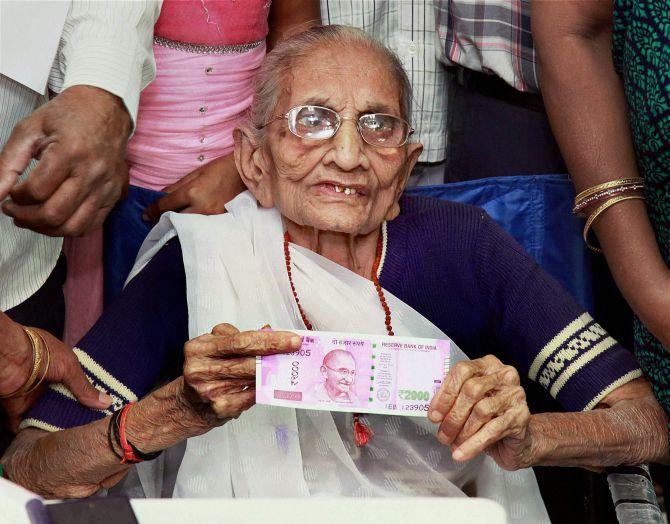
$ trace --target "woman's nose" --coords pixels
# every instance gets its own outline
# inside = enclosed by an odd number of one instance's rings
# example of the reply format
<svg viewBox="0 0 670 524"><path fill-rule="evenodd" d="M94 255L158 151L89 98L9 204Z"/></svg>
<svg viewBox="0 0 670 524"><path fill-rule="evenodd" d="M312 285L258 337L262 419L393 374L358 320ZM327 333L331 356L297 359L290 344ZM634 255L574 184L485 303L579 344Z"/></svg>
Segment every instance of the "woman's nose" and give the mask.
<svg viewBox="0 0 670 524"><path fill-rule="evenodd" d="M343 121L337 132L333 138L333 146L335 150L335 162L342 170L347 171L353 170L361 165L363 153L363 141L358 130L356 121L347 119Z"/></svg>

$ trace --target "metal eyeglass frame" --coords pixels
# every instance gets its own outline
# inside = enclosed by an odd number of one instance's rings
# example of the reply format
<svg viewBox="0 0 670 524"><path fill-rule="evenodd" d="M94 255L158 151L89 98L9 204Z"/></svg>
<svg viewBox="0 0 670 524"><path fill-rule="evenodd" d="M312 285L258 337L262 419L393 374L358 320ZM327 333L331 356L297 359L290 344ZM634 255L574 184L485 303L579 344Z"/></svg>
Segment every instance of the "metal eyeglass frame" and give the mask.
<svg viewBox="0 0 670 524"><path fill-rule="evenodd" d="M341 126L341 123L346 120L355 121L358 132L364 142L374 147L389 148L395 148L404 146L407 142L409 138L415 131L407 121L395 115L384 113L366 113L357 118L342 117L337 111L323 106L309 105L300 105L292 108L286 113L282 115L278 115L272 118L260 127L261 129L273 122L280 119L286 119L288 122L291 117L291 113L295 112L295 116L304 108L309 108L322 109L333 113L337 118L336 124L331 136L323 138L315 138L303 137L294 132L287 121L287 126L292 134L304 140L324 141L334 137ZM406 124L408 130L404 139L400 144L389 146L368 142L363 135L361 128L361 119L375 115L388 116Z"/></svg>

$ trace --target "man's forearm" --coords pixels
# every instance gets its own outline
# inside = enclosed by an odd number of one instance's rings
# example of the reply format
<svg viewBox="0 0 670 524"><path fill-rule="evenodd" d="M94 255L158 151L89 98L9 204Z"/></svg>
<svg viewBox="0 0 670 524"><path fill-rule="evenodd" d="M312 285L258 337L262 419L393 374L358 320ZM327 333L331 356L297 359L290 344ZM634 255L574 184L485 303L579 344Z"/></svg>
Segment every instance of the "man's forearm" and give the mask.
<svg viewBox="0 0 670 524"><path fill-rule="evenodd" d="M614 69L611 56L611 30L606 21L594 22L605 17L601 10L608 9L608 2L538 2L533 5L534 38L538 49L541 87L551 125L577 190L581 191L603 182L622 178L639 176L626 109L626 102L621 80ZM661 257L653 230L648 219L644 203L638 200L620 202L605 211L593 225L618 286L636 313L658 336L662 336L663 314L659 314L670 304L670 273Z"/></svg>
<svg viewBox="0 0 670 524"><path fill-rule="evenodd" d="M598 409L589 412L575 413L544 413L532 415L529 428L533 448L532 457L532 465L558 466L576 466L594 468L649 462L669 462L668 443L667 417L662 409L652 397L620 402L612 408Z"/></svg>
<svg viewBox="0 0 670 524"><path fill-rule="evenodd" d="M0 312L0 395L6 395L14 392L25 383L29 376L32 363L32 355L28 339L20 325L14 322L4 313Z"/></svg>

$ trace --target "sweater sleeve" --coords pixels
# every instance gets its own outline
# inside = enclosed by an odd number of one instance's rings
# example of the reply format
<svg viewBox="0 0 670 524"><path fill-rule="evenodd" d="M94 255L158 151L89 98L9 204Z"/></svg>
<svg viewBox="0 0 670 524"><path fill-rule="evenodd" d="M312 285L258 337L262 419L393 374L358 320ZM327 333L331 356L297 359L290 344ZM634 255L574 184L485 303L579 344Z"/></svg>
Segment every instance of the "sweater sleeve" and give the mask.
<svg viewBox="0 0 670 524"><path fill-rule="evenodd" d="M592 410L609 392L642 375L633 355L614 340L554 279L541 269L523 248L487 216L481 222L475 255L477 279L484 307L493 319L494 330L499 341L515 359L520 371L542 387L568 411Z"/></svg>
<svg viewBox="0 0 670 524"><path fill-rule="evenodd" d="M51 432L85 424L106 416L128 403L136 401L146 395L162 379L172 379L180 374L183 361L183 346L188 337L188 320L185 276L179 240L173 239L165 245L147 265L126 287L121 296L108 307L98 321L76 346L74 350L89 380L95 387L108 393L113 397L114 403L108 410L100 411L87 408L78 403L70 392L61 384L50 385L28 413L20 428L34 426Z"/></svg>

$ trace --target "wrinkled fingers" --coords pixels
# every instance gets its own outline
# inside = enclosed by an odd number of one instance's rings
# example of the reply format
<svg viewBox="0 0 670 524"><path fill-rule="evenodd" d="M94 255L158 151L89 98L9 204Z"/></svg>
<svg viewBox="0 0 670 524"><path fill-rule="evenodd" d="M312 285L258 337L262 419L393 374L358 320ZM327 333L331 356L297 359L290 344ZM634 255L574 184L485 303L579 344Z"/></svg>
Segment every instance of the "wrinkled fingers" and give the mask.
<svg viewBox="0 0 670 524"><path fill-rule="evenodd" d="M239 330L234 326L228 323L222 323L215 326L212 330L212 334L222 336L239 334Z"/></svg>
<svg viewBox="0 0 670 524"><path fill-rule="evenodd" d="M241 379L253 379L255 376L255 357L250 357L223 359L204 357L203 358L191 359L185 362L183 373L187 381L191 385L204 382L209 382L228 378Z"/></svg>
<svg viewBox="0 0 670 524"><path fill-rule="evenodd" d="M451 444L461 431L464 425L469 418L473 409L496 388L501 385L497 374L492 375L475 376L466 380L457 395L450 408L445 414L438 431L438 439L445 444Z"/></svg>
<svg viewBox="0 0 670 524"><path fill-rule="evenodd" d="M298 350L302 344L302 338L294 333L283 331L245 331L231 336L230 347L223 350L224 355L229 354L261 356L263 355L279 353L286 353Z"/></svg>
<svg viewBox="0 0 670 524"><path fill-rule="evenodd" d="M211 403L211 408L218 419L233 419L239 417L241 413L252 407L255 402L255 389L251 386L249 389L240 391L236 393L229 393L223 394L215 398Z"/></svg>
<svg viewBox="0 0 670 524"><path fill-rule="evenodd" d="M221 335L209 334L202 335L187 342L184 348L186 359L207 357L216 358L255 356L279 353L287 353L299 349L302 344L302 338L294 333L279 331L247 331Z"/></svg>
<svg viewBox="0 0 670 524"><path fill-rule="evenodd" d="M255 387L255 381L250 379L227 379L202 383L196 389L201 399L207 402L212 403L226 396L249 391L253 391Z"/></svg>
<svg viewBox="0 0 670 524"><path fill-rule="evenodd" d="M525 434L530 418L530 413L525 401L525 394L520 387L516 387L514 394L507 396L507 409L487 422L477 431L455 449L453 449L453 459L461 461L468 460L483 452L490 446L507 437L523 438Z"/></svg>
<svg viewBox="0 0 670 524"><path fill-rule="evenodd" d="M501 387L484 397L475 404L457 436L451 440L455 446L458 446L475 434L487 423L491 420L505 413L505 411L516 405L525 404L525 395L523 391L520 387Z"/></svg>
<svg viewBox="0 0 670 524"><path fill-rule="evenodd" d="M469 361L458 362L448 372L439 390L433 398L429 408L429 418L432 422L441 423L447 413L451 410L465 383L475 377L499 374L503 382L509 384L518 383L518 374L512 366L506 366L495 357L490 354L482 358Z"/></svg>

